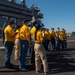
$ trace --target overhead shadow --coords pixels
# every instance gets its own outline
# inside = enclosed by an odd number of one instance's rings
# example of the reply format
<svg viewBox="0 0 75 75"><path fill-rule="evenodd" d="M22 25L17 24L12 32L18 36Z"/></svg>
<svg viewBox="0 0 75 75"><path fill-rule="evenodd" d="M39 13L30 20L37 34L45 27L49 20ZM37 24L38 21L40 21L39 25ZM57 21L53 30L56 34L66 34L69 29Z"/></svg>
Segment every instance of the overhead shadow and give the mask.
<svg viewBox="0 0 75 75"><path fill-rule="evenodd" d="M49 63L49 68L51 72L52 70L52 74L58 73L69 72L74 72L75 70L75 59L71 57L73 56L70 54L72 50L73 51L75 50L75 49L70 48L72 49L68 48L70 49L61 50L53 51L47 54L48 61ZM67 52L64 52L65 51ZM73 53L74 53L75 52L73 52Z"/></svg>
<svg viewBox="0 0 75 75"><path fill-rule="evenodd" d="M52 74L60 73L69 72L75 72L75 58L72 58L73 53L72 55L71 51L72 52L75 54L75 48L70 48L68 49L61 50L51 51L47 52L47 56L49 67L50 70ZM19 72L23 72L18 69L19 65L17 65L16 64L15 69L12 70L8 69L8 70L3 67L0 67L0 73L6 73ZM29 71L34 71L35 70L35 66L31 64L27 64L26 67L28 70Z"/></svg>
<svg viewBox="0 0 75 75"><path fill-rule="evenodd" d="M64 49L60 49L60 51L71 51L75 50L75 48L68 48Z"/></svg>
<svg viewBox="0 0 75 75"><path fill-rule="evenodd" d="M19 66L20 65L14 65L14 66L13 70L12 68L0 67L0 73L6 73L19 72L23 72L25 71L20 71ZM30 64L26 64L27 73L29 71L33 71L35 69L34 66L35 65Z"/></svg>

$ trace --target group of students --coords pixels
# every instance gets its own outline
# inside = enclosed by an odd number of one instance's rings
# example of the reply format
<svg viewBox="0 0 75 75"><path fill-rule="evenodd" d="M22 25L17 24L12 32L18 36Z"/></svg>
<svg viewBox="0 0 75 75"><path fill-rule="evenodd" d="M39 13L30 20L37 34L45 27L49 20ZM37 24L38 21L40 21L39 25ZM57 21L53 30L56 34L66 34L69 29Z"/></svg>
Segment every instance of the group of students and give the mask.
<svg viewBox="0 0 75 75"><path fill-rule="evenodd" d="M36 72L37 73L41 72L41 60L42 62L44 71L44 75L45 74L49 73L49 71L47 59L46 54L46 50L48 50L49 43L50 43L52 50L58 49L62 48L62 49L66 48L66 45L67 41L66 43L67 38L66 33L64 29L63 28L61 32L59 27L55 33L54 28L51 28L51 29L50 33L49 30L45 28L42 27L44 26L36 21L34 22L33 23L32 25L29 30L29 20L24 20L22 25L21 26L19 25L16 26L16 30L14 31L15 22L14 21L10 21L9 25L8 25L5 27L3 33L4 31L4 44L6 51L5 50L4 64L6 68L12 68L15 66L11 63L10 58L15 44L14 58L15 57L14 59L17 60L19 60L20 63L19 68L21 71L27 71L26 68L26 63L25 65L26 59L26 57L29 49L31 60L31 64L32 62L34 66L35 64L35 68Z"/></svg>
<svg viewBox="0 0 75 75"><path fill-rule="evenodd" d="M56 31L54 31L54 27L53 29L52 27L50 31L46 30L44 30L44 35L45 33L46 38L43 44L44 44L44 48L47 50L49 50L48 45L50 48L50 50L58 50L67 48L67 36L66 31L63 27L61 31L60 30L59 26Z"/></svg>
<svg viewBox="0 0 75 75"><path fill-rule="evenodd" d="M19 57L19 63L20 61L19 68L21 71L27 71L25 61L26 63L26 57L28 50L30 50L31 58L31 60L35 66L36 73L42 72L41 71L41 61L42 61L44 72L45 75L49 73L48 63L47 62L46 51L43 45L43 43L45 39L44 35L42 33L42 25L40 23L36 22L34 22L32 27L30 29L28 28L29 24L29 20L24 20L22 26L17 26L16 31L14 31L14 25L15 25L14 21L10 21L9 25L8 25L5 27L3 33L4 31L4 44L6 51L5 50L4 64L6 68L12 68L15 66L11 63L10 59L14 46L15 43L15 53L13 53L17 56L15 57ZM17 58L14 59L17 60Z"/></svg>

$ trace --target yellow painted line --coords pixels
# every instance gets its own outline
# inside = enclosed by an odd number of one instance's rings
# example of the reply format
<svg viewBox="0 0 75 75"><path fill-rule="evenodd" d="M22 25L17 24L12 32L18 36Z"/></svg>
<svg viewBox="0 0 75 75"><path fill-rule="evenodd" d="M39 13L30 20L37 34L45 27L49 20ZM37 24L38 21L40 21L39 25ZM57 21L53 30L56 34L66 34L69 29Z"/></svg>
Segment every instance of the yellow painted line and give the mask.
<svg viewBox="0 0 75 75"><path fill-rule="evenodd" d="M3 46L1 47L0 48L1 49L5 49L5 47Z"/></svg>
<svg viewBox="0 0 75 75"><path fill-rule="evenodd" d="M67 42L75 42L75 40L67 40Z"/></svg>
<svg viewBox="0 0 75 75"><path fill-rule="evenodd" d="M3 46L1 46L0 49L5 49L5 47ZM15 49L15 46L14 47Z"/></svg>

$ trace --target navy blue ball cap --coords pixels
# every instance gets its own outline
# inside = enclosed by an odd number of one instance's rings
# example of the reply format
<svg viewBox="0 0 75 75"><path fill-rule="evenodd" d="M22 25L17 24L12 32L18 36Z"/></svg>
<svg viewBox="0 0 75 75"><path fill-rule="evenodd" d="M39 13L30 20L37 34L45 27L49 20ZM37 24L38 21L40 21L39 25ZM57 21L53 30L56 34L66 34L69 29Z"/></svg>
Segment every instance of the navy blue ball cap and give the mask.
<svg viewBox="0 0 75 75"><path fill-rule="evenodd" d="M36 24L35 26L37 29L41 28L40 24Z"/></svg>
<svg viewBox="0 0 75 75"><path fill-rule="evenodd" d="M18 28L19 28L22 26L20 25L15 26Z"/></svg>
<svg viewBox="0 0 75 75"><path fill-rule="evenodd" d="M63 27L62 30L65 30Z"/></svg>
<svg viewBox="0 0 75 75"><path fill-rule="evenodd" d="M16 24L13 20L8 23L10 24Z"/></svg>
<svg viewBox="0 0 75 75"><path fill-rule="evenodd" d="M54 28L51 28L51 30L54 30Z"/></svg>
<svg viewBox="0 0 75 75"><path fill-rule="evenodd" d="M34 27L35 25L39 23L35 22L37 21L33 22Z"/></svg>
<svg viewBox="0 0 75 75"><path fill-rule="evenodd" d="M61 29L59 27L56 29Z"/></svg>
<svg viewBox="0 0 75 75"><path fill-rule="evenodd" d="M26 19L22 21L24 22L22 23L30 22L30 20Z"/></svg>

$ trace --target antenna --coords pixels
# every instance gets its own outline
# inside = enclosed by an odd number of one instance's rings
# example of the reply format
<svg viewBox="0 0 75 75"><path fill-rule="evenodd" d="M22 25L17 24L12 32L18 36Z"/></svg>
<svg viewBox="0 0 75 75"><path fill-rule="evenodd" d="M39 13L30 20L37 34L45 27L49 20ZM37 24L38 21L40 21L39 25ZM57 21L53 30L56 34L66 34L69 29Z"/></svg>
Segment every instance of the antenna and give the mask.
<svg viewBox="0 0 75 75"><path fill-rule="evenodd" d="M35 8L37 7L36 4L31 4L33 5L30 7Z"/></svg>
<svg viewBox="0 0 75 75"><path fill-rule="evenodd" d="M7 0L14 3L16 3L16 0Z"/></svg>
<svg viewBox="0 0 75 75"><path fill-rule="evenodd" d="M26 0L21 0L21 4L23 7L27 7L26 4Z"/></svg>

